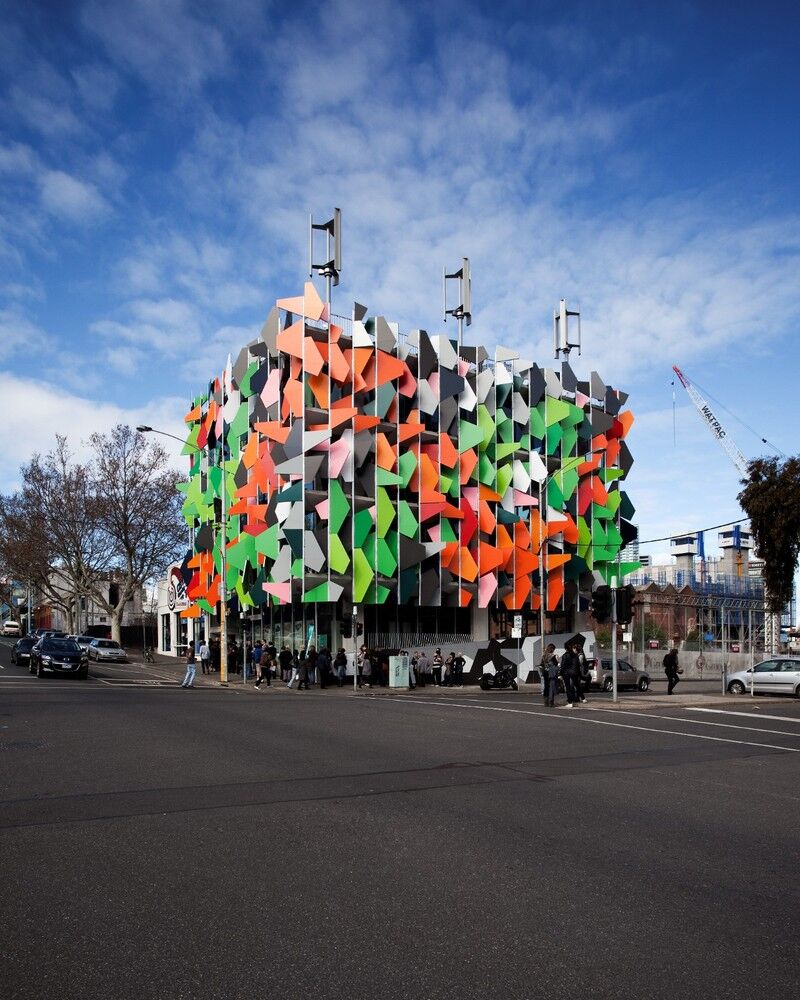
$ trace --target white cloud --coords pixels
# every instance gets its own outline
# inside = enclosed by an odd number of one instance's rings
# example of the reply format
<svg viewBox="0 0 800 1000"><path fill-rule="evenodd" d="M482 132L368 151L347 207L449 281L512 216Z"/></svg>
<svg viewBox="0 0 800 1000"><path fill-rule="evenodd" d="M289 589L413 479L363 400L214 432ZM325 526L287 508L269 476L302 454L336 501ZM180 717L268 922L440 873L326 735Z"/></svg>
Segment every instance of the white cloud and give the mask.
<svg viewBox="0 0 800 1000"><path fill-rule="evenodd" d="M185 97L200 87L206 79L217 75L227 69L228 53L222 33L215 25L194 16L192 6L180 0L129 0L123 5L109 5L101 0L90 0L84 5L81 16L84 27L100 39L115 64L135 73L152 86L173 98Z"/></svg>
<svg viewBox="0 0 800 1000"><path fill-rule="evenodd" d="M4 443L0 453L0 492L9 492L18 486L18 469L36 452L44 453L54 446L56 433L65 433L75 454L86 456L88 437L95 432L106 432L119 422L131 425L147 424L180 436L186 432L182 417L187 409L185 400L172 397L156 398L137 407L128 407L96 398L89 399L43 381L18 377L0 370L0 397L3 401ZM178 467L185 467L186 460L179 457L181 445L166 438L158 438ZM113 391L113 383L105 386L110 395Z"/></svg>
<svg viewBox="0 0 800 1000"><path fill-rule="evenodd" d="M20 86L11 87L10 97L11 105L28 127L40 133L47 138L52 139L80 133L84 127L66 100L55 99L40 93L29 92Z"/></svg>
<svg viewBox="0 0 800 1000"><path fill-rule="evenodd" d="M37 352L42 350L50 344L50 339L44 331L29 319L16 307L0 309L0 361L11 362L18 357L27 358L32 351Z"/></svg>
<svg viewBox="0 0 800 1000"><path fill-rule="evenodd" d="M10 144L0 146L0 173L22 176L30 175L36 170L38 162L38 156L30 146L20 142L11 142Z"/></svg>
<svg viewBox="0 0 800 1000"><path fill-rule="evenodd" d="M95 186L59 170L47 170L40 179L41 200L44 207L51 213L69 221L88 224L105 215L108 210L108 204Z"/></svg>
<svg viewBox="0 0 800 1000"><path fill-rule="evenodd" d="M89 109L100 112L106 112L111 109L115 101L120 85L119 77L107 66L97 63L90 63L72 69L71 74L80 98Z"/></svg>

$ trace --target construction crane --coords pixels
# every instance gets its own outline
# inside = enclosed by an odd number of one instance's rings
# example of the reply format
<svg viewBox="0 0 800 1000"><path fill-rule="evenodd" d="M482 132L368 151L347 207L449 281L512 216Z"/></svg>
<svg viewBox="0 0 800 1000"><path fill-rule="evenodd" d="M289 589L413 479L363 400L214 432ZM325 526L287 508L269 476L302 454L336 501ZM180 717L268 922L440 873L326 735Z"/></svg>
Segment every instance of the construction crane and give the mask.
<svg viewBox="0 0 800 1000"><path fill-rule="evenodd" d="M673 369L695 406L701 418L739 472L744 477L748 477L748 462L733 440L728 436L724 427L698 389L678 367L673 364ZM765 646L773 653L779 649L780 629L780 615L765 613ZM742 576L742 560L740 552L737 567L737 575ZM763 443L770 444L763 437Z"/></svg>
<svg viewBox="0 0 800 1000"><path fill-rule="evenodd" d="M742 476L748 476L748 463L736 444L727 434L725 429L712 410L709 404L690 380L677 366L672 366L674 371L694 404L701 418Z"/></svg>

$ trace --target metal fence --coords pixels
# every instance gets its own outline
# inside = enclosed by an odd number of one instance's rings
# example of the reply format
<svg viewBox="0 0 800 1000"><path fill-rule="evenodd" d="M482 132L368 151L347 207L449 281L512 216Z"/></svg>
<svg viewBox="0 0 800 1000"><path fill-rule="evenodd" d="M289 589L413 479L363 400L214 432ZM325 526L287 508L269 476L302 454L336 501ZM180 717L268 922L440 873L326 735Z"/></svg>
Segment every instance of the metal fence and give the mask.
<svg viewBox="0 0 800 1000"><path fill-rule="evenodd" d="M377 649L405 649L410 651L424 647L456 647L474 641L470 633L424 632L393 632L367 633L365 640L366 644Z"/></svg>

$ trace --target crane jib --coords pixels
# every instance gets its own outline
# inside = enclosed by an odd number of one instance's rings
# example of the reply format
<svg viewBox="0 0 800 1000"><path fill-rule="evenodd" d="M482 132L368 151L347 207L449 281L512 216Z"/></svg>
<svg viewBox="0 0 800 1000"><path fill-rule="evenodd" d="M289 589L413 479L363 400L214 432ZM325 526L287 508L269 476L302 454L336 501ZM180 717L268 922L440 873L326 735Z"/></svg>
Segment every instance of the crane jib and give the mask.
<svg viewBox="0 0 800 1000"><path fill-rule="evenodd" d="M709 425L719 439L725 437L726 432L716 417L707 405L703 405L701 411L705 417Z"/></svg>

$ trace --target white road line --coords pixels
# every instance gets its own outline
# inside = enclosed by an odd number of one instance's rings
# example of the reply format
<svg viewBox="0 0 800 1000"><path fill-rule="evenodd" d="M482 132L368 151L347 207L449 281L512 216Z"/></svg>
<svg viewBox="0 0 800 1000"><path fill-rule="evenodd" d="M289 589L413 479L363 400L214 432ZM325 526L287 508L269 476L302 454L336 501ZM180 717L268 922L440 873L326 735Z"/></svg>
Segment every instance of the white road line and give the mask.
<svg viewBox="0 0 800 1000"><path fill-rule="evenodd" d="M800 724L800 719L784 716L769 715L759 713L756 717L750 712L740 712L720 709L716 709L700 707L689 707L685 710L688 711L728 715L761 720L765 719Z"/></svg>
<svg viewBox="0 0 800 1000"><path fill-rule="evenodd" d="M667 735L674 735L693 739L790 752L800 753L800 748L795 748L722 738L713 736L632 725L590 718L579 714L552 714L541 711L529 711L521 709L501 708L497 706L482 706L439 701L422 701L416 698L388 699L389 703L411 703L485 711L493 711L506 713L532 715L552 720L578 722L629 729Z"/></svg>
<svg viewBox="0 0 800 1000"><path fill-rule="evenodd" d="M655 715L651 712L645 712L639 713L628 710L617 711L604 709L592 709L598 712L608 714L621 714L625 716L631 716L658 719L668 721L674 721L686 724L710 726L778 735L783 735L793 738L800 738L800 731L789 732L770 729L746 726L735 723L730 724L677 717L671 717ZM759 722L762 718L771 719L782 719L782 717L768 716L755 716ZM752 718L748 713L736 713ZM711 711L705 709L699 711Z"/></svg>

